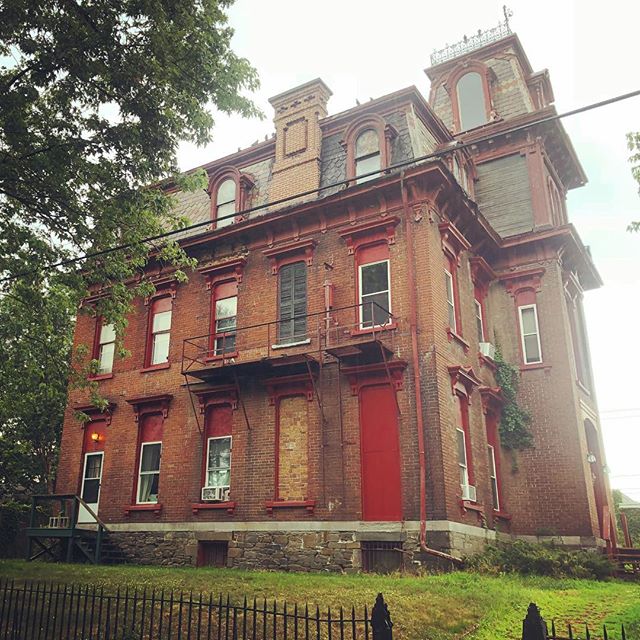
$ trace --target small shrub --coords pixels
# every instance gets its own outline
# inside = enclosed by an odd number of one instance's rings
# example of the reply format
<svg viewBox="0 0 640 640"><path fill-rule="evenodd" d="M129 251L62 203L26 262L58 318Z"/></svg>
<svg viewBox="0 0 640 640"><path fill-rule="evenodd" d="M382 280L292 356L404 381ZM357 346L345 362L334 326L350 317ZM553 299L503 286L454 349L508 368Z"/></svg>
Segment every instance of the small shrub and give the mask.
<svg viewBox="0 0 640 640"><path fill-rule="evenodd" d="M519 540L513 542L490 545L482 552L465 559L465 567L483 573L494 575L505 573L517 573L523 575L531 575L550 576L556 578L577 578L602 580L613 575L614 567L606 557L594 551L578 550L570 550L556 546L552 543L534 544Z"/></svg>

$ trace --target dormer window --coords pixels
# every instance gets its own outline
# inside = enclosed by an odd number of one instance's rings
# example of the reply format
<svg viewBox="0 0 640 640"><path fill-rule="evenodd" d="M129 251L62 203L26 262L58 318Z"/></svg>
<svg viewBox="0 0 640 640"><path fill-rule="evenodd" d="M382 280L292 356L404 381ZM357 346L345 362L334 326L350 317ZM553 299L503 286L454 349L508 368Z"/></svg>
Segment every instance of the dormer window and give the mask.
<svg viewBox="0 0 640 640"><path fill-rule="evenodd" d="M380 142L378 134L374 129L367 129L358 135L355 145L355 171L356 183L362 183L377 178L379 174L374 173L370 175L364 175L375 171L381 169L381 161Z"/></svg>
<svg viewBox="0 0 640 640"><path fill-rule="evenodd" d="M211 176L208 189L211 199L211 215L216 230L226 227L242 220L242 212L250 203L250 193L254 185L254 180L249 174L241 173L235 166L224 166Z"/></svg>
<svg viewBox="0 0 640 640"><path fill-rule="evenodd" d="M216 199L216 213L215 217L216 223L216 228L221 228L233 224L236 211L236 181L232 178L227 178L222 181L217 188Z"/></svg>
<svg viewBox="0 0 640 640"><path fill-rule="evenodd" d="M487 103L483 78L478 72L473 71L465 74L458 80L456 87L458 106L460 130L465 131L482 125L488 122Z"/></svg>
<svg viewBox="0 0 640 640"><path fill-rule="evenodd" d="M383 118L375 114L371 114L355 121L350 125L345 133L345 138L341 143L347 152L347 177L354 180L351 184L360 184L378 178L384 169L391 164L391 141L397 136L397 132L392 125L386 123Z"/></svg>

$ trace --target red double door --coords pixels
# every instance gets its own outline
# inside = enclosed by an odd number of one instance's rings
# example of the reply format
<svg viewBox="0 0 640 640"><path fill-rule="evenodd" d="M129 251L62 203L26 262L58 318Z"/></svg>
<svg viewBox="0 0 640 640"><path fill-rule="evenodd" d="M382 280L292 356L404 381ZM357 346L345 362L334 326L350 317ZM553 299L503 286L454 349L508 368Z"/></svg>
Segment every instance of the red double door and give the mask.
<svg viewBox="0 0 640 640"><path fill-rule="evenodd" d="M362 387L359 394L361 443L362 491L363 520L372 521L402 521L401 479L398 424L398 413L394 390L388 384Z"/></svg>

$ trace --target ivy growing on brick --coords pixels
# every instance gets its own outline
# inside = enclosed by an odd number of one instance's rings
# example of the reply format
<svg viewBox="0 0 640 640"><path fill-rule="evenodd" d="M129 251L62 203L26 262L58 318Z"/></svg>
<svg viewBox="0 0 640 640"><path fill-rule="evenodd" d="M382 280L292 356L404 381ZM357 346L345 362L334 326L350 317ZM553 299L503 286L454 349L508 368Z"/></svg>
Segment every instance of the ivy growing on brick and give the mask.
<svg viewBox="0 0 640 640"><path fill-rule="evenodd" d="M514 366L505 361L499 348L498 348L495 355L496 373L496 380L501 390L504 403L502 409L500 428L500 434L501 444L506 448L513 451L527 448L533 446L533 437L529 427L531 420L530 414L518 404L517 395L519 384L519 373Z"/></svg>

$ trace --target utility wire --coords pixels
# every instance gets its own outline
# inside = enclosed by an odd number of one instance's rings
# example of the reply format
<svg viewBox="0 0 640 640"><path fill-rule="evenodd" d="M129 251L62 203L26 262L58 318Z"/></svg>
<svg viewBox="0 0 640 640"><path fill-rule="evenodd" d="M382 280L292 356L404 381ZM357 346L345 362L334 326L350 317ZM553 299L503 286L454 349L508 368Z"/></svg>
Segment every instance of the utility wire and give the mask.
<svg viewBox="0 0 640 640"><path fill-rule="evenodd" d="M425 161L439 158L455 151L467 148L492 139L525 130L538 125L548 123L596 109L629 99L640 95L640 89L634 91L580 107L560 114L555 114L541 118L528 123L497 132L466 142L452 141L448 147L416 158L391 165L381 170L372 171L358 176L359 179L383 174L388 174L395 170L419 164ZM49 270L100 257L131 248L211 225L213 221L208 220L129 243L118 245L102 250L44 265L39 268L24 271L0 279L0 283L13 280L37 273L42 270ZM355 178L348 178L317 188L304 191L273 201L220 217L216 220L223 220L249 214L256 211L293 201L302 197L352 183Z"/></svg>

